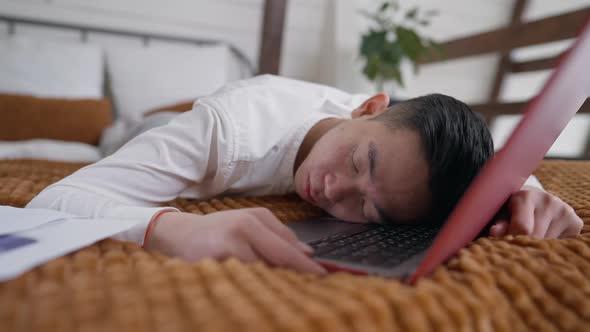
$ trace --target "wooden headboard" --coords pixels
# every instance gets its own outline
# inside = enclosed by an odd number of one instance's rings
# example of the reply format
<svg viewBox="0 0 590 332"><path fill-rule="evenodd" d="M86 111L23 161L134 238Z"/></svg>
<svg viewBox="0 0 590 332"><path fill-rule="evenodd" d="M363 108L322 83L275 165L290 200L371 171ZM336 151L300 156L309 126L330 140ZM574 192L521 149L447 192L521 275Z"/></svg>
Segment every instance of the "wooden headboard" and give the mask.
<svg viewBox="0 0 590 332"><path fill-rule="evenodd" d="M590 7L534 21L523 23L521 19L523 11L527 4L527 0L517 0L514 5L510 26L443 43L444 51L444 58L426 59L420 62L424 64L484 54L499 53L501 57L487 103L472 105L472 108L483 115L490 123L497 115L510 114L519 114L526 102L502 103L498 99L505 76L509 73L518 73L544 70L553 68L559 56L520 62L512 60L510 56L511 51L517 48L541 44L574 38L585 23L590 17ZM588 100L579 111L579 113L590 113L590 103Z"/></svg>
<svg viewBox="0 0 590 332"><path fill-rule="evenodd" d="M284 28L284 23L286 12L287 0L266 0L264 10L262 33L259 57L258 73L263 74L278 74L279 72L281 55L281 50Z"/></svg>

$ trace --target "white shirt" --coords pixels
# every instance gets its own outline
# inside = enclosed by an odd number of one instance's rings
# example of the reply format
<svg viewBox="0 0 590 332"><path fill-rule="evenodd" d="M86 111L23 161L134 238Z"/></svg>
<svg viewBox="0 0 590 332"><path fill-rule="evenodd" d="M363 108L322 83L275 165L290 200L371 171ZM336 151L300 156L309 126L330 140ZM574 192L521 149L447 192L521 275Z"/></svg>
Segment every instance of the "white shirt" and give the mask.
<svg viewBox="0 0 590 332"><path fill-rule="evenodd" d="M149 130L130 141L114 154L82 169L45 189L28 204L26 208L49 208L91 218L129 218L142 220L137 226L117 236L117 238L142 244L147 226L157 212L172 207L160 207L160 203L180 197L205 199L220 195L258 195L281 194L293 191L293 167L297 152L308 130L319 121L328 117L349 118L352 111L367 99L369 95L352 95L330 87L267 75L228 84L209 97L200 98L194 105L192 110L175 117L169 124Z"/></svg>
<svg viewBox="0 0 590 332"><path fill-rule="evenodd" d="M169 124L149 130L130 141L114 154L82 169L45 189L28 204L26 208L50 208L82 216L93 217L133 218L143 220L139 225L119 235L119 239L132 241L141 245L147 226L154 215L163 209L176 209L160 207L159 203L179 197L205 199L218 195L258 195L281 194L293 191L293 167L297 151L309 129L320 120L330 117L350 118L351 111L367 99L369 95L352 95L330 87L267 75L228 84L209 97L201 98L194 104L193 109L174 118Z"/></svg>

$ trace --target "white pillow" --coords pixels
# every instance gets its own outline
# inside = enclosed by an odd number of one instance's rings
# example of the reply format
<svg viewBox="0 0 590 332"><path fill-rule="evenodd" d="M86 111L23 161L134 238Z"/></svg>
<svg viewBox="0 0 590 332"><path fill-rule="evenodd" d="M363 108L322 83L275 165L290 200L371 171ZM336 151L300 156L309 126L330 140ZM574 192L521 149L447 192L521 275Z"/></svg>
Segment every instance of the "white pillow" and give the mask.
<svg viewBox="0 0 590 332"><path fill-rule="evenodd" d="M34 159L51 160L73 162L95 162L102 158L100 151L97 147L92 145L78 142L69 142L47 139L34 139L26 141L16 141L14 142L0 141L0 159Z"/></svg>
<svg viewBox="0 0 590 332"><path fill-rule="evenodd" d="M162 126L170 122L175 117L182 113L174 112L168 112L164 111L149 115L134 123L130 123L123 120L119 120L115 122L110 126L104 130L103 130L99 147L103 156L107 156L112 154L129 141L144 132L156 127Z"/></svg>
<svg viewBox="0 0 590 332"><path fill-rule="evenodd" d="M117 117L133 122L139 120L144 112L167 105L194 100L201 96L211 94L227 82L230 54L227 46L166 45L162 44L145 47L106 47L107 70L111 89L113 94Z"/></svg>
<svg viewBox="0 0 590 332"><path fill-rule="evenodd" d="M102 52L99 46L79 43L69 43L61 41L51 41L17 36L0 40L0 92L34 95L44 97L87 98L103 98L104 65Z"/></svg>

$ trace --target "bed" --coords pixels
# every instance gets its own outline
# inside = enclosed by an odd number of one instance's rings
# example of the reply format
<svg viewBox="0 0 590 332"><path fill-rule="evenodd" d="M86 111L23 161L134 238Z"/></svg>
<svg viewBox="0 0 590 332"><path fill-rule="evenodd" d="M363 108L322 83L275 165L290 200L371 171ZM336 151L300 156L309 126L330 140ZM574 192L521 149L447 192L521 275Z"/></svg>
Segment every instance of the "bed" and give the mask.
<svg viewBox="0 0 590 332"><path fill-rule="evenodd" d="M15 159L22 158L80 162L93 162L110 154L134 136L151 127L164 124L179 112L191 109L193 102L201 96L210 94L228 82L254 75L256 70L251 60L241 49L229 42L222 40L186 37L169 34L147 33L95 26L78 25L39 19L34 19L0 14L0 22L8 25L8 34L0 37L0 116L0 159ZM23 34L20 27L32 27L78 34L78 39L64 39ZM207 79L194 79L201 76Z"/></svg>
<svg viewBox="0 0 590 332"><path fill-rule="evenodd" d="M587 331L590 325L590 187L590 161L544 160L534 173L547 190L559 196L573 207L586 224L579 237L562 240L536 240L528 237L480 238L461 251L431 276L410 287L396 280L337 273L321 278L259 264L245 264L233 259L220 262L206 260L193 264L146 251L133 244L112 240L105 240L49 262L8 282L0 283L0 325L3 331L240 331L440 331L444 330L513 331ZM0 204L22 207L44 188L88 163L13 158L0 161ZM324 213L293 195L281 196L235 198L223 197L206 201L180 199L164 203L192 213L205 214L222 210L259 206L270 208L282 222L292 222Z"/></svg>
<svg viewBox="0 0 590 332"><path fill-rule="evenodd" d="M0 325L3 331L67 331L80 330L137 331L381 331L409 330L414 331L446 330L515 331L588 331L590 315L590 207L590 163L586 161L544 161L534 173L548 190L556 194L574 207L586 224L580 237L564 240L535 240L528 237L480 238L434 272L432 277L419 281L414 288L395 280L338 273L321 278L259 264L245 264L233 259L221 262L206 260L193 264L145 251L133 244L112 240L105 240L45 264L13 280L0 284ZM50 161L14 160L0 162L0 204L23 207L39 190L85 165ZM285 223L323 213L294 196L276 197L222 198L205 201L178 199L168 204L198 214L243 207L261 206L269 208Z"/></svg>

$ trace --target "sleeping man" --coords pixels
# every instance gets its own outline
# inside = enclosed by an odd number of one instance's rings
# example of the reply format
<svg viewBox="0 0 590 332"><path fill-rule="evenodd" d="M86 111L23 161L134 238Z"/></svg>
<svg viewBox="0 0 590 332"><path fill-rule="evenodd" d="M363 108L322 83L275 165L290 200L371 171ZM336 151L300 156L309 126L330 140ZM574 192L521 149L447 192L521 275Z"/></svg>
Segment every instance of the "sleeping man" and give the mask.
<svg viewBox="0 0 590 332"><path fill-rule="evenodd" d="M207 257L222 259L232 256L247 262L259 260L305 272L324 273L324 269L310 258L311 248L303 243L266 208L239 209L200 215L185 213L159 204L180 197L205 199L221 195L260 195L296 193L306 201L345 221L361 223L417 223L423 221L443 222L473 178L493 153L492 139L484 121L465 104L451 97L439 94L423 96L388 107L389 99L384 93L373 96L347 94L334 88L268 75L229 84L210 96L198 100L192 110L175 117L170 123L150 130L134 138L114 154L75 173L41 192L27 207L56 209L83 216L141 219L142 223L117 237L133 241L147 248L192 261ZM527 185L509 199L507 218L495 221L489 235L524 234L542 238L555 238L578 235L583 223L570 206L541 188Z"/></svg>

